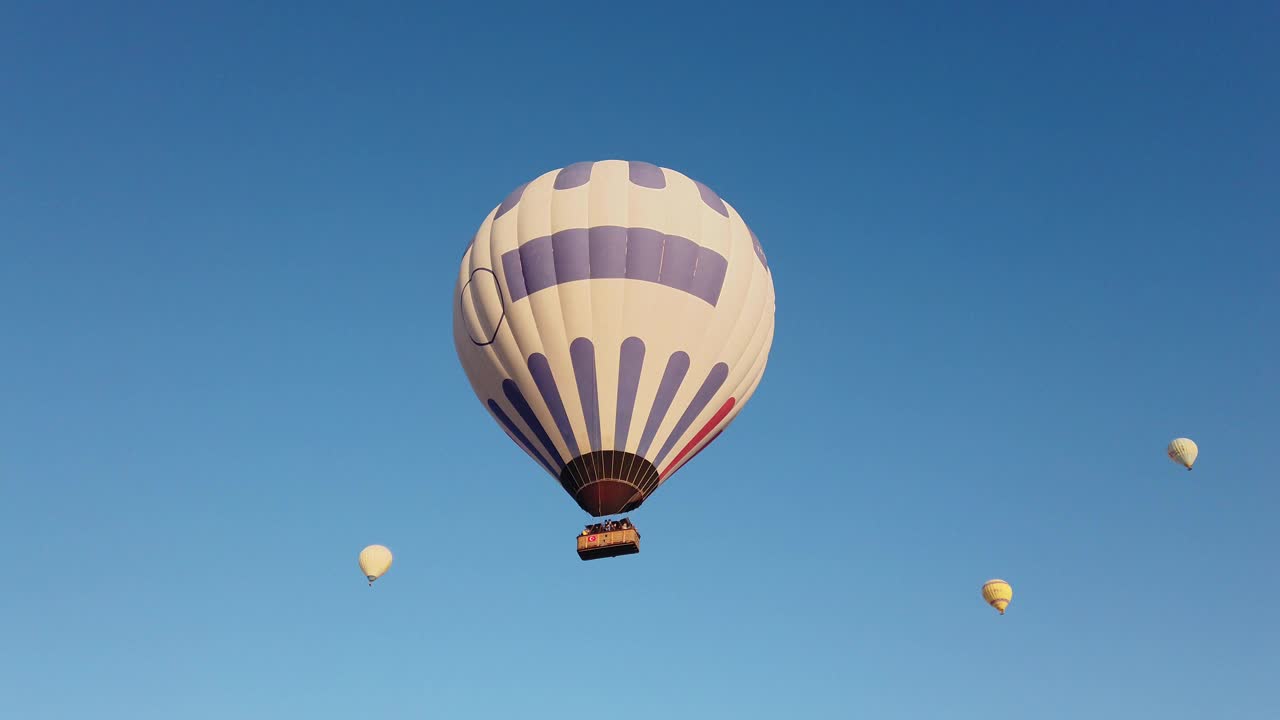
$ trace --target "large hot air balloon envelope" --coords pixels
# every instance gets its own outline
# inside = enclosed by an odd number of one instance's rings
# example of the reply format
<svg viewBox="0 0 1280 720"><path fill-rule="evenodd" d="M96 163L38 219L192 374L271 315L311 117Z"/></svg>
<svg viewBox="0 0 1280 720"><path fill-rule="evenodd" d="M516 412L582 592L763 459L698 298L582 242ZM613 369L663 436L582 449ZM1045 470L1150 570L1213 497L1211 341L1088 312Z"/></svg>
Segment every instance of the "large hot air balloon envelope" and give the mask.
<svg viewBox="0 0 1280 720"><path fill-rule="evenodd" d="M578 163L546 173L519 187L488 214L462 258L454 299L454 341L460 361L478 398L501 428L591 516L602 517L636 509L666 480L710 443L738 414L762 378L774 331L774 287L762 246L736 210L706 186L672 170L645 163L614 160Z"/></svg>
<svg viewBox="0 0 1280 720"><path fill-rule="evenodd" d="M389 549L381 545L370 545L363 549L359 556L359 564L362 572L366 577L370 586L390 568L393 558Z"/></svg>
<svg viewBox="0 0 1280 720"><path fill-rule="evenodd" d="M1187 438L1176 438L1168 444L1167 454L1172 461L1184 467L1188 470L1191 470L1198 456L1198 447L1195 442Z"/></svg>

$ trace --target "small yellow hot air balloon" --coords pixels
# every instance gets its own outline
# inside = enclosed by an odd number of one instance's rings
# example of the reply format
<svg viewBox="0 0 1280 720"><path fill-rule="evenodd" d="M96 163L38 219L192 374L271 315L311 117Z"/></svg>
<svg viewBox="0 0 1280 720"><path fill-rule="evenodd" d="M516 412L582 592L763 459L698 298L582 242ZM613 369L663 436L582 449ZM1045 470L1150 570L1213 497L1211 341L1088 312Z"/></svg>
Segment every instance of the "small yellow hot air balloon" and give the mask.
<svg viewBox="0 0 1280 720"><path fill-rule="evenodd" d="M1175 438L1169 445L1167 449L1167 454L1172 461L1184 467L1190 471L1198 455L1198 447L1195 442L1187 438Z"/></svg>
<svg viewBox="0 0 1280 720"><path fill-rule="evenodd" d="M368 581L370 586L390 568L393 558L389 549L381 545L370 545L362 550L359 556L359 564Z"/></svg>
<svg viewBox="0 0 1280 720"><path fill-rule="evenodd" d="M993 607L1002 615L1003 615L1012 598L1013 594L1011 585L1005 581L1000 579L993 579L988 581L983 585L981 590L983 598L987 603Z"/></svg>

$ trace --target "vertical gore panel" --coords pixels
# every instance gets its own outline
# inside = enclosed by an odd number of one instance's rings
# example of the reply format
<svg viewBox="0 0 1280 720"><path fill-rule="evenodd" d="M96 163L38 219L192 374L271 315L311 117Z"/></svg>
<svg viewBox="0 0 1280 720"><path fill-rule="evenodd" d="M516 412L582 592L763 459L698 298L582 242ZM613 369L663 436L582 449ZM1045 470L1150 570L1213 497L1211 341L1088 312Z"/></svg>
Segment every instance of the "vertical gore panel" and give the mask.
<svg viewBox="0 0 1280 720"><path fill-rule="evenodd" d="M651 409L637 452L642 457L646 454L689 368L690 362L689 356L682 351L678 351L670 356Z"/></svg>
<svg viewBox="0 0 1280 720"><path fill-rule="evenodd" d="M503 383L504 394L547 451L549 457L553 459L557 464L563 466L565 462L547 433L532 410L516 384L511 379L505 379Z"/></svg>
<svg viewBox="0 0 1280 720"><path fill-rule="evenodd" d="M558 476L563 467L562 463L554 468L547 461L535 448L530 441L494 399L488 399L488 406L501 423L517 440L526 450L554 475Z"/></svg>
<svg viewBox="0 0 1280 720"><path fill-rule="evenodd" d="M596 362L593 343L586 338L576 338L571 345L570 352L588 435L591 450L601 450L601 441Z"/></svg>
<svg viewBox="0 0 1280 720"><path fill-rule="evenodd" d="M675 444L685 433L696 418L705 408L715 394L723 384L728 375L728 366L724 363L717 363L709 373L706 379L659 452L654 461L654 465L659 465Z"/></svg>
<svg viewBox="0 0 1280 720"><path fill-rule="evenodd" d="M643 366L645 347L643 341L636 337L629 337L623 342L621 347L615 427L615 449L619 451L625 450L639 382Z"/></svg>
<svg viewBox="0 0 1280 720"><path fill-rule="evenodd" d="M553 374L548 361L546 357L540 353L534 353L529 357L528 367L548 409L552 415L572 458L581 454Z"/></svg>

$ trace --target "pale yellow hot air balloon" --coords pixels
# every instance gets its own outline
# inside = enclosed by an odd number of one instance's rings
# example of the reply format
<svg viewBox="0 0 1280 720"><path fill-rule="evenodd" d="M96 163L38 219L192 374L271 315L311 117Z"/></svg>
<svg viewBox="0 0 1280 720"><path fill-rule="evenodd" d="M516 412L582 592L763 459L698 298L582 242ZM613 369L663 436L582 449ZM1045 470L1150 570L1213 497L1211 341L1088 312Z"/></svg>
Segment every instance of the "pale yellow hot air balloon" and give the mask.
<svg viewBox="0 0 1280 720"><path fill-rule="evenodd" d="M1178 438L1171 441L1167 449L1167 454L1172 461L1184 467L1190 471L1198 456L1198 448L1195 442L1187 438Z"/></svg>
<svg viewBox="0 0 1280 720"><path fill-rule="evenodd" d="M381 545L370 545L362 550L359 556L359 563L362 571L368 579L370 586L390 568L393 558L389 549Z"/></svg>
<svg viewBox="0 0 1280 720"><path fill-rule="evenodd" d="M985 601L1003 615L1013 596L1013 592L1010 584L1003 580L999 579L993 579L986 582L982 587L981 592Z"/></svg>

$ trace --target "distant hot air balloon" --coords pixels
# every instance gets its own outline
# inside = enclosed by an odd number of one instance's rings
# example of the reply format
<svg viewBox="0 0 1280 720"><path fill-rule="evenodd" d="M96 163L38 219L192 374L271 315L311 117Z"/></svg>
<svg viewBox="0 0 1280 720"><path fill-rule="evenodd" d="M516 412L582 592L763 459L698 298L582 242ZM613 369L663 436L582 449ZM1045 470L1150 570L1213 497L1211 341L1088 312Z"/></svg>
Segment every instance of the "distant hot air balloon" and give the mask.
<svg viewBox="0 0 1280 720"><path fill-rule="evenodd" d="M458 356L476 395L502 429L591 516L603 517L636 509L668 478L714 440L738 414L761 380L774 333L774 287L763 248L736 210L707 187L678 172L646 163L613 160L578 163L544 174L516 189L486 217L462 258L454 299L454 340ZM724 492L737 492L727 481Z"/></svg>
<svg viewBox="0 0 1280 720"><path fill-rule="evenodd" d="M390 550L382 545L370 545L362 550L359 556L359 564L368 581L370 586L390 568L393 559Z"/></svg>
<svg viewBox="0 0 1280 720"><path fill-rule="evenodd" d="M1002 615L1003 615L1013 596L1013 592L1010 584L1003 580L999 579L993 579L986 582L982 587L981 591L984 600Z"/></svg>
<svg viewBox="0 0 1280 720"><path fill-rule="evenodd" d="M1198 448L1195 442L1187 438L1177 438L1170 442L1167 449L1167 454L1171 460L1178 464L1183 466L1190 472L1198 456Z"/></svg>

